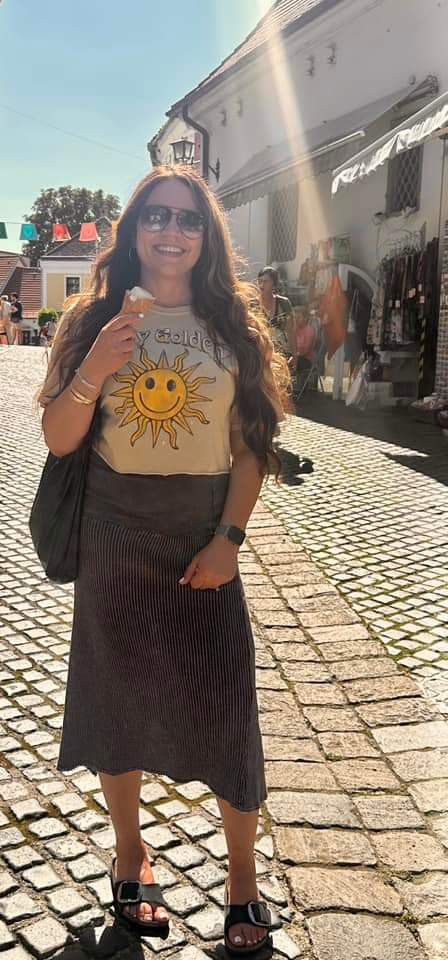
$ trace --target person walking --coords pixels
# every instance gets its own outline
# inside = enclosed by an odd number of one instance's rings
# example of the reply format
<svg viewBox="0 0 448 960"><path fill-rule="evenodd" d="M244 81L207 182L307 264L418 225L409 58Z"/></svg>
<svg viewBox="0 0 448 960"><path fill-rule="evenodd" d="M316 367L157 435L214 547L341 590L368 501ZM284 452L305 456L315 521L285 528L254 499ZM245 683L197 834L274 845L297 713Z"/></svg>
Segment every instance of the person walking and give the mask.
<svg viewBox="0 0 448 960"><path fill-rule="evenodd" d="M229 855L224 934L227 950L247 954L269 943L270 912L258 897L254 851L260 804L267 798L256 694L254 642L238 565L238 552L264 477L281 468L273 443L282 414L287 371L256 311L251 313L252 288L238 279L226 219L209 186L190 168L158 167L140 182L120 218L112 246L98 257L90 290L60 319L46 379L40 394L45 440L50 450L60 458L78 448L92 426L91 450L84 503L64 720L57 769L64 772L80 765L99 775L115 832L116 850L111 872L115 915L139 933L166 937L170 925L166 905L153 875L149 853L140 833L139 804L142 771L163 774L178 782L201 780L215 793L222 817ZM121 312L123 296L137 284L149 307L138 315Z"/></svg>

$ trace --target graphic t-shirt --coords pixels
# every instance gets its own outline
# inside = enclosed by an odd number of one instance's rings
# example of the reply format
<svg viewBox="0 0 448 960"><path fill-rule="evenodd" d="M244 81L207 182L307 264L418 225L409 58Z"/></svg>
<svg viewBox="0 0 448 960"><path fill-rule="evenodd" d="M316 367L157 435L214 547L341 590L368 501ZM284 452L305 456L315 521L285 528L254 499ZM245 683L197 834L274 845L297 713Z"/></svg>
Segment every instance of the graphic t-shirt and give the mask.
<svg viewBox="0 0 448 960"><path fill-rule="evenodd" d="M233 406L237 368L236 361L225 344L218 348L218 363L214 358L214 347L204 324L195 317L190 306L171 308L157 306L137 323L138 338L132 359L120 370L105 381L101 396L101 430L94 446L97 453L115 470L121 473L154 474L218 474L230 471L230 430L238 427L239 421Z"/></svg>

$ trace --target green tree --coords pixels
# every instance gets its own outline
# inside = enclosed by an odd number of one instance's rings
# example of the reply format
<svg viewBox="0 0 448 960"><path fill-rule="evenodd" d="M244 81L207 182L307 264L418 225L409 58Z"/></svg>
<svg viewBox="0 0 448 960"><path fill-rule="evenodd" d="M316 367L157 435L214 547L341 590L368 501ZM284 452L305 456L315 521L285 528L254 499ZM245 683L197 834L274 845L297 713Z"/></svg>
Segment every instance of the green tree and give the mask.
<svg viewBox="0 0 448 960"><path fill-rule="evenodd" d="M52 235L52 225L56 222L66 223L72 237L78 232L83 221L97 220L100 216L105 216L112 220L117 219L120 213L120 202L117 196L110 194L104 194L103 190L92 191L85 188L76 188L69 185L56 188L43 189L34 202L30 213L24 215L25 221L35 223L39 237L38 240L24 244L23 253L31 258L31 262L33 266L37 265L39 258L47 253L55 245Z"/></svg>

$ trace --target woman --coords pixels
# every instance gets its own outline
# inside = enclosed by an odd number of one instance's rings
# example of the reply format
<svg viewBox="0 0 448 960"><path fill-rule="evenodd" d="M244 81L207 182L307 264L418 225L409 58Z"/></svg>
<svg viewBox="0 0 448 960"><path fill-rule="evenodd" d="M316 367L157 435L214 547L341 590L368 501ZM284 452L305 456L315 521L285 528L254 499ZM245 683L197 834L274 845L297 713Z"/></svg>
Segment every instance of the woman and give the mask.
<svg viewBox="0 0 448 960"><path fill-rule="evenodd" d="M292 342L293 338L293 309L288 297L280 296L277 292L279 284L278 272L272 267L267 266L258 273L258 281L261 297L261 305L269 325L271 337L277 349L287 360L291 364L293 356Z"/></svg>
<svg viewBox="0 0 448 960"><path fill-rule="evenodd" d="M296 367L296 386L297 394L301 395L306 386L309 381L310 373L313 364L316 360L316 346L317 336L316 331L310 321L306 308L302 307L298 307L295 312L295 345Z"/></svg>
<svg viewBox="0 0 448 960"><path fill-rule="evenodd" d="M145 935L167 935L168 916L140 832L138 811L142 771L162 773L177 781L202 780L217 794L230 856L225 935L227 949L248 953L266 942L270 911L258 901L254 855L259 806L266 794L254 677L254 645L238 568L238 549L266 472L279 463L273 447L281 406L284 363L275 355L262 319L248 311L252 291L235 276L234 257L223 213L210 189L190 168L157 168L139 184L120 219L112 247L101 255L95 267L91 290L60 320L48 375L40 396L46 445L59 457L77 448L92 425L95 400L99 396L84 506L66 701L58 769L62 771L83 765L99 775L117 839L112 878L116 914ZM150 311L137 317L120 312L125 291L138 284L156 298ZM122 880L140 881L144 887L119 887Z"/></svg>

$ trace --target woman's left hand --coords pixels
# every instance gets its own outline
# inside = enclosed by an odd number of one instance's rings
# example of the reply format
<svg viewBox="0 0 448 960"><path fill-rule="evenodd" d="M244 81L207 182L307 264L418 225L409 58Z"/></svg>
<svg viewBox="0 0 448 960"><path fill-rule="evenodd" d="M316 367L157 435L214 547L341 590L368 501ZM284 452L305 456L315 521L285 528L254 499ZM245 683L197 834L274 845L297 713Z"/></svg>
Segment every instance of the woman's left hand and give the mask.
<svg viewBox="0 0 448 960"><path fill-rule="evenodd" d="M194 589L217 589L222 585L231 581L236 576L238 568L237 563L238 547L225 538L220 536L215 538L192 559L179 583L183 586L188 584Z"/></svg>

